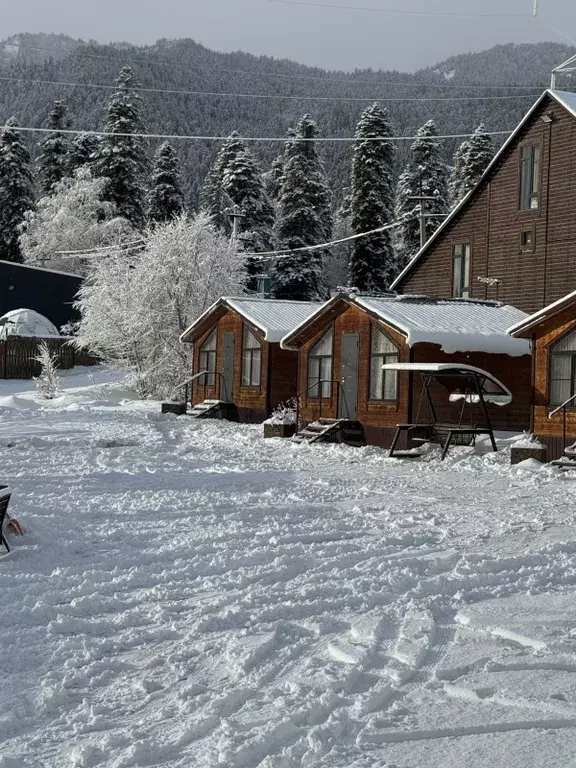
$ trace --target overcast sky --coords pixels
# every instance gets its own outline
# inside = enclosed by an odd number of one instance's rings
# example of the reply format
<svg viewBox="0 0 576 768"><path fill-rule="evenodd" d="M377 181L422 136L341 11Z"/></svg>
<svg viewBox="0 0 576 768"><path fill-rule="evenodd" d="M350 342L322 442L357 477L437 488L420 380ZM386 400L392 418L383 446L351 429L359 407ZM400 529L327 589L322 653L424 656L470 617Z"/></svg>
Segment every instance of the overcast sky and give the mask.
<svg viewBox="0 0 576 768"><path fill-rule="evenodd" d="M103 42L125 40L137 44L150 43L161 37L190 37L211 48L224 51L242 50L247 52L289 58L308 64L351 70L365 67L412 70L433 64L453 54L486 48L498 43L549 40L561 42L566 39L545 25L549 24L576 40L576 0L540 0L540 18L535 20L531 15L534 0L314 0L319 3L420 12L498 14L498 18L474 18L424 15L399 15L386 13L286 5L264 0L91 0L4 0L0 16L0 38L20 32L61 32L75 37L90 38Z"/></svg>

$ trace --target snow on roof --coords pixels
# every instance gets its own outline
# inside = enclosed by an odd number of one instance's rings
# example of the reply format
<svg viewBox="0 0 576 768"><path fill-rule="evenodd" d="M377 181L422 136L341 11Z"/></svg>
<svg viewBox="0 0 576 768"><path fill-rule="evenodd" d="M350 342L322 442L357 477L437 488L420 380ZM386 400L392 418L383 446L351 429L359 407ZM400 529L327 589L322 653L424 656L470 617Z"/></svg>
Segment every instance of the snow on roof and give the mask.
<svg viewBox="0 0 576 768"><path fill-rule="evenodd" d="M533 325L537 324L539 320L543 320L554 313L556 309L562 308L567 305L576 300L576 291L573 291L560 299L550 304L533 314L524 318L508 328L508 333L514 335L529 328ZM576 101L576 93L575 95L575 103Z"/></svg>
<svg viewBox="0 0 576 768"><path fill-rule="evenodd" d="M495 155L476 184L468 193L453 209L438 228L424 245L415 255L390 286L393 290L397 289L403 278L407 275L426 252L430 246L453 221L461 210L465 207L469 200L498 163L511 144L515 141L518 134L533 115L546 97L551 97L572 114L576 118L576 94L569 92L547 89L541 95L532 106Z"/></svg>
<svg viewBox="0 0 576 768"><path fill-rule="evenodd" d="M466 300L441 300L405 295L394 297L379 297L359 296L353 297L358 305L372 312L404 334L410 347L423 342L438 344L447 353L474 351L519 356L530 353L529 343L521 339L514 339L506 333L511 323L519 322L527 315L514 307L493 302Z"/></svg>
<svg viewBox="0 0 576 768"><path fill-rule="evenodd" d="M322 304L318 302L312 302L240 297L222 297L200 316L181 336L181 341L185 340L201 323L209 315L219 306L226 306L235 311L262 332L266 341L272 343L277 343L296 326L308 319Z"/></svg>
<svg viewBox="0 0 576 768"><path fill-rule="evenodd" d="M0 317L0 339L5 339L10 336L45 338L60 337L59 332L55 325L47 318L35 311L30 309L19 309L11 311Z"/></svg>

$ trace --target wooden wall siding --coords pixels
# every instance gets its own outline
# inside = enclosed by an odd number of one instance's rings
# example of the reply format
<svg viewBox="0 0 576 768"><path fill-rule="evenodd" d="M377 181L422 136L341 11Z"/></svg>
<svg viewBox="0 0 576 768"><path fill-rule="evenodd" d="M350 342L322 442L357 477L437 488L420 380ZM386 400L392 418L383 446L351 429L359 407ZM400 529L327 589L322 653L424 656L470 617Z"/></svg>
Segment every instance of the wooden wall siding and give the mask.
<svg viewBox="0 0 576 768"><path fill-rule="evenodd" d="M563 418L562 413L555 415L552 419L548 419L548 414L551 409L549 399L550 346L567 332L576 326L576 308L572 306L559 313L538 330L538 336L535 341L534 409L534 421L533 430L536 435L550 437L561 437L563 430ZM576 438L576 409L571 409L567 411L567 434Z"/></svg>
<svg viewBox="0 0 576 768"><path fill-rule="evenodd" d="M471 243L471 296L475 298L496 299L496 288L479 283L478 277L499 278L498 298L531 314L576 288L576 217L573 212L576 200L576 119L549 98L535 114L518 139L503 156L487 181L476 192L465 208L445 230L403 282L399 289L405 293L422 293L436 297L451 296L452 246L457 243ZM542 153L540 205L536 211L519 211L520 146L524 143L541 143ZM523 229L533 229L535 236L534 251L521 251L520 234ZM554 123L547 125L540 120L540 115L551 110L554 115Z"/></svg>
<svg viewBox="0 0 576 768"><path fill-rule="evenodd" d="M308 354L312 346L332 327L334 331L333 344L333 379L339 381L341 377L341 338L343 333L359 333L359 343L358 421L365 425L390 428L406 420L408 405L408 389L407 382L402 381L399 389L397 402L391 403L369 402L369 367L371 336L371 326L373 322L380 326L399 347L399 361L408 363L410 353L403 336L375 320L358 308L350 305L332 324L328 324L315 336L303 345L300 370L300 392L308 387ZM305 395L302 399L302 420L307 421L314 421L320 415L320 404L318 400L312 399ZM337 407L338 385L333 383L331 399L322 401L322 417L336 418L338 414Z"/></svg>
<svg viewBox="0 0 576 768"><path fill-rule="evenodd" d="M67 339L49 339L14 337L0 342L0 379L31 379L40 374L41 366L35 359L38 354L38 346L41 341L46 341L52 353L56 356L58 368L62 370L70 369L76 366L88 366L95 365L99 362L86 351L76 349L67 343Z"/></svg>
<svg viewBox="0 0 576 768"><path fill-rule="evenodd" d="M217 321L217 371L221 372L223 363L223 335L228 332L235 333L233 400L239 411L240 421L262 421L276 405L295 396L297 392L298 353L282 350L279 344L265 342L261 333L251 326L252 331L262 343L262 370L260 387L245 387L241 386L243 331L244 325L243 318L230 310ZM195 383L193 387L192 404L200 403L205 399L216 399L220 397L221 387L221 379L217 375L215 387L205 387ZM199 371L199 357L202 344L214 330L213 326L195 345L194 354L194 373Z"/></svg>

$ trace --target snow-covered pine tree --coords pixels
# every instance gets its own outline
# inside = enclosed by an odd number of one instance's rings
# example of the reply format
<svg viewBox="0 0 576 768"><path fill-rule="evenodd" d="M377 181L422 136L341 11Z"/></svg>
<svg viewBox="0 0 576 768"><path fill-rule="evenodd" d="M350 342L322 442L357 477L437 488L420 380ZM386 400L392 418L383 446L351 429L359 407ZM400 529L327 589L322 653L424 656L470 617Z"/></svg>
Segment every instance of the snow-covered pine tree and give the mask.
<svg viewBox="0 0 576 768"><path fill-rule="evenodd" d="M57 363L57 356L52 353L46 341L41 341L38 345L38 354L35 360L41 365L40 375L35 378L36 388L39 395L46 399L54 399L59 393L61 389Z"/></svg>
<svg viewBox="0 0 576 768"><path fill-rule="evenodd" d="M184 208L184 202L180 179L178 158L174 149L169 143L165 142L159 148L155 154L151 188L149 193L148 208L148 214L150 222L165 222L181 214Z"/></svg>
<svg viewBox="0 0 576 768"><path fill-rule="evenodd" d="M86 168L91 171L99 155L100 145L100 137L93 134L82 133L76 136L70 148L70 160L69 164L70 174L72 177L80 168Z"/></svg>
<svg viewBox="0 0 576 768"><path fill-rule="evenodd" d="M201 209L209 215L214 226L229 237L232 232L232 223L228 212L233 203L225 187L224 178L226 171L237 155L246 151L246 146L238 132L234 131L228 138L219 151L212 167L205 179L201 193Z"/></svg>
<svg viewBox="0 0 576 768"><path fill-rule="evenodd" d="M418 130L417 138L411 146L409 162L399 180L397 188L395 217L403 223L396 229L396 245L397 271L403 268L420 249L420 206L419 197L432 198L423 200L424 208L427 215L425 229L427 241L442 222L442 216L449 212L448 191L448 169L443 159L442 142L437 138L438 132L434 121L430 120Z"/></svg>
<svg viewBox="0 0 576 768"><path fill-rule="evenodd" d="M19 232L27 211L34 208L33 179L30 167L30 155L18 131L15 119L11 117L0 135L0 259L16 262L22 262L22 257L19 240Z"/></svg>
<svg viewBox="0 0 576 768"><path fill-rule="evenodd" d="M125 134L143 133L145 129L141 98L137 91L138 86L131 67L123 67L117 81L118 91L113 95L109 104L105 130L107 134L102 139L99 155L95 165L96 174L108 180L106 187L106 199L115 204L120 215L127 219L136 229L143 229L145 222L146 181L149 168L145 139Z"/></svg>
<svg viewBox="0 0 576 768"><path fill-rule="evenodd" d="M331 196L322 162L318 154L316 144L313 140L319 133L316 124L309 115L305 115L298 124L296 131L290 132L285 150L284 167L279 194L279 213L276 228L277 242L280 248L294 249L330 241L332 229ZM327 294L324 285L323 262L325 254L320 250L313 250L278 258L271 270L273 296L277 298L304 300L324 299Z"/></svg>
<svg viewBox="0 0 576 768"><path fill-rule="evenodd" d="M463 175L462 196L466 195L477 183L491 161L494 155L494 147L492 138L485 130L484 124L480 124L469 139L469 149L466 155L466 161L464 166Z"/></svg>
<svg viewBox="0 0 576 768"><path fill-rule="evenodd" d="M38 160L38 167L41 193L45 195L51 194L56 185L70 172L70 142L67 135L61 132L70 125L67 119L67 107L62 101L56 101L48 117L48 127L51 131L38 145L40 153Z"/></svg>
<svg viewBox="0 0 576 768"><path fill-rule="evenodd" d="M271 200L276 202L278 198L280 189L280 184L283 173L284 157L281 155L272 162L269 170L263 174L263 178L265 190Z"/></svg>
<svg viewBox="0 0 576 768"><path fill-rule="evenodd" d="M352 233L357 234L388 225L393 222L394 208L394 147L392 141L372 141L378 137L391 137L393 132L387 111L375 103L364 111L356 129L352 173L351 198L350 204ZM397 272L391 231L384 231L354 241L350 263L350 284L362 291L386 291Z"/></svg>
<svg viewBox="0 0 576 768"><path fill-rule="evenodd" d="M470 145L469 141L465 139L459 146L454 153L450 175L449 184L449 193L451 206L454 207L464 197L464 176Z"/></svg>

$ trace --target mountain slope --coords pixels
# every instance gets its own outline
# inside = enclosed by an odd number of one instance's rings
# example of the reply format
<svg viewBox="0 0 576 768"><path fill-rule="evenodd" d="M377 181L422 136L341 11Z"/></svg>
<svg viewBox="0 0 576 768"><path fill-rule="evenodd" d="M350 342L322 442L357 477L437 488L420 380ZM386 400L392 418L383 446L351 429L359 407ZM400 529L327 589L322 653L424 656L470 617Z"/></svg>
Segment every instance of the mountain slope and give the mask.
<svg viewBox="0 0 576 768"><path fill-rule="evenodd" d="M4 81L0 92L0 120L14 114L22 125L42 126L54 100L63 99L69 106L75 128L92 130L101 127L106 103L112 91L88 85L111 86L122 64L132 64L144 88L195 91L191 94L157 92L144 94L147 107L149 131L156 133L223 136L236 129L246 136L282 136L307 111L317 120L324 136L351 136L361 111L372 101L381 99L389 109L398 134L411 135L427 120L434 117L442 133L466 133L483 121L490 130L505 130L513 128L539 91L548 83L550 70L571 54L569 46L552 43L498 46L488 51L452 57L434 67L412 74L358 69L355 73L330 72L292 62L242 53L216 53L190 40L160 40L154 46L140 47L123 44L107 46L77 41L61 36L36 36L20 35L1 46L0 75L15 79ZM192 203L197 202L198 190L218 144L206 141L174 142L184 162L187 192ZM338 196L348 184L351 145L329 143L322 145L322 152ZM263 162L268 164L282 149L282 142L255 146ZM483 94L507 98L488 100L441 101L457 96L476 97ZM502 85L536 85L536 89L522 92L498 88ZM454 89L462 83L491 86L486 89ZM404 159L407 144L399 147L399 163ZM389 99L434 99L430 101L385 101ZM447 142L447 158L457 142ZM49 85L48 81L86 85ZM201 95L197 91L220 95Z"/></svg>

